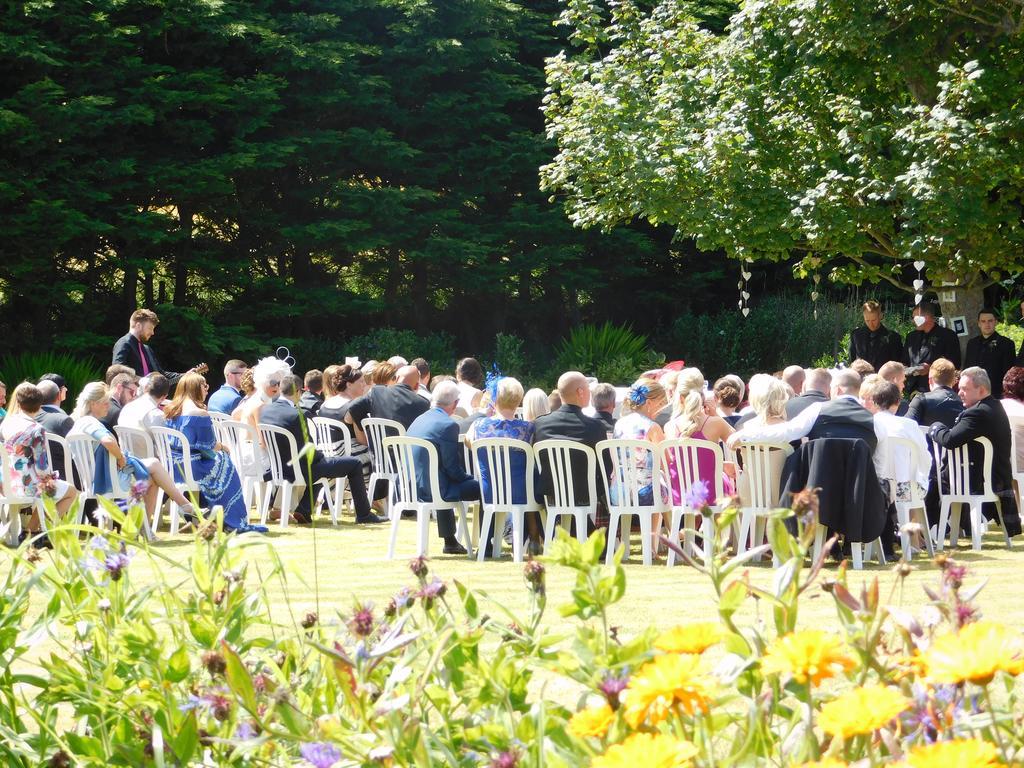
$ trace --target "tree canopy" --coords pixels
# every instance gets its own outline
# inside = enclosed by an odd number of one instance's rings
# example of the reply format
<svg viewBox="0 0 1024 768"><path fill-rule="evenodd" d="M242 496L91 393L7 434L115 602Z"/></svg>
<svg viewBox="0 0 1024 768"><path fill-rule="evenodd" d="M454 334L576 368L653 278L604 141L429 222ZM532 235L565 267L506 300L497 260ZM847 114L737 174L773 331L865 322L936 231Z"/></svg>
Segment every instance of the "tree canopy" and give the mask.
<svg viewBox="0 0 1024 768"><path fill-rule="evenodd" d="M545 106L548 134L559 146L554 160L542 169L543 185L564 200L575 225L606 228L638 218L675 225L681 238L693 237L702 250L722 249L735 259L793 260L798 275L822 272L838 283L885 282L914 293L915 262L923 262L930 285L950 282L973 290L1022 271L1024 259L1024 6L1018 0L834 1L750 0L730 21L726 34L716 34L686 0L569 0L559 22L569 30L570 46L548 62Z"/></svg>

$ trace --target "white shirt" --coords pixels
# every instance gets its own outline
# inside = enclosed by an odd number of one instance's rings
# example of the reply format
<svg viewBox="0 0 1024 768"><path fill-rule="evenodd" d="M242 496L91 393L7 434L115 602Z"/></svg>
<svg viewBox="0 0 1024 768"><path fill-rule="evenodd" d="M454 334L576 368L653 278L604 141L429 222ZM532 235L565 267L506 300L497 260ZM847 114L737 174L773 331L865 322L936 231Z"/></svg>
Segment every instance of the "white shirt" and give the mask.
<svg viewBox="0 0 1024 768"><path fill-rule="evenodd" d="M904 483L914 478L922 489L926 491L929 485L929 476L932 463L932 456L923 433L916 422L906 417L900 417L888 411L880 411L873 416L878 443L873 458L877 477ZM893 458L895 474L889 467L890 457L890 445L887 437L904 438L913 441L921 450L923 462L918 468L917 476L910 478L910 456L906 449L898 450Z"/></svg>
<svg viewBox="0 0 1024 768"><path fill-rule="evenodd" d="M736 439L743 442L758 441L766 442L789 443L797 441L808 435L812 430L817 419L824 402L814 402L790 421L771 425L758 424L759 419L752 420L744 424L736 434ZM832 399L834 400L845 398L860 402L857 398L851 395L844 394ZM884 437L876 421L875 428L876 437L880 440Z"/></svg>
<svg viewBox="0 0 1024 768"><path fill-rule="evenodd" d="M155 400L150 395L143 395L133 400L123 407L118 416L118 425L147 430L154 426L162 427L166 425L166 419Z"/></svg>

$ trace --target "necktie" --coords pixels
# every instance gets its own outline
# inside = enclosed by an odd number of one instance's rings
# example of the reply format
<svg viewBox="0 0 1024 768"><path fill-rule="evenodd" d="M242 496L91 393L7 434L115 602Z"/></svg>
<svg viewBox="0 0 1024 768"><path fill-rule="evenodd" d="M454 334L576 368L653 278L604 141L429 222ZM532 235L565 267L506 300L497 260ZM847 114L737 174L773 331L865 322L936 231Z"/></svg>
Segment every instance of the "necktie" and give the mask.
<svg viewBox="0 0 1024 768"><path fill-rule="evenodd" d="M142 363L142 375L145 376L149 374L150 370L143 345L141 341L137 340L140 356Z"/></svg>

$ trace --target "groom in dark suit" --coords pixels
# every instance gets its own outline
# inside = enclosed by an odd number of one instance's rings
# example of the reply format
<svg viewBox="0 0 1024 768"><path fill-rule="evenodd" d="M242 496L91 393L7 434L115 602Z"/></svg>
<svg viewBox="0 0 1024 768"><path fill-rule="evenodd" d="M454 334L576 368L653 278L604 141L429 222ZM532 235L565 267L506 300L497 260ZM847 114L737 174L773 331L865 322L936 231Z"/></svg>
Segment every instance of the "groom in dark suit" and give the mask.
<svg viewBox="0 0 1024 768"><path fill-rule="evenodd" d="M356 513L356 523L382 523L386 520L372 513L362 474L362 464L358 459L350 457L325 457L319 449L314 451L310 476L306 474L306 458L300 459L299 463L307 483L296 507L295 516L300 523L310 523L310 495L313 485L318 479L346 477ZM294 436L297 448L300 453L308 441L303 430L297 405L302 382L297 376L289 375L281 383L280 396L262 408L260 415L260 423L282 428L290 432ZM287 463L290 452L285 440L277 436L279 452ZM286 478L294 478L294 468L285 462L283 469ZM282 514L287 514L287 510L282 510Z"/></svg>
<svg viewBox="0 0 1024 768"><path fill-rule="evenodd" d="M407 430L407 436L427 440L436 447L438 458L439 488L443 501L467 501L480 499L479 483L467 473L462 456L458 424L452 417L459 397L459 388L453 382L442 382L436 386L432 396L431 408L416 418ZM436 517L439 535L444 539L444 554L465 554L467 550L457 541L453 509L438 510ZM431 499L431 482L426 452L423 448L415 448L413 455L416 466L417 491L420 499ZM412 389L413 397L419 398Z"/></svg>
<svg viewBox="0 0 1024 768"><path fill-rule="evenodd" d="M147 309L138 309L130 316L130 331L115 342L112 353L112 364L125 365L133 369L139 378L158 371L169 379L172 393L178 380L184 374L165 371L147 343L153 336L159 320L155 312Z"/></svg>

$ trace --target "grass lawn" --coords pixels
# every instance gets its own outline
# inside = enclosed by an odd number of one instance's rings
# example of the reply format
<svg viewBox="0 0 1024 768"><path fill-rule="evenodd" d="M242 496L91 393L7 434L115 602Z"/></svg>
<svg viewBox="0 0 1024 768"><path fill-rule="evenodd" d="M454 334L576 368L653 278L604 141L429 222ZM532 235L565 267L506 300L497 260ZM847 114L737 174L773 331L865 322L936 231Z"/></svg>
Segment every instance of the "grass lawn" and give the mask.
<svg viewBox="0 0 1024 768"><path fill-rule="evenodd" d="M298 618L317 607L325 619L350 613L355 602L371 601L381 609L401 587L416 583L406 564L414 553L415 521L402 521L396 559L385 559L388 526L357 526L347 521L334 528L323 518L314 528L293 526L283 531L274 525L268 537L288 569L289 601L283 599L284 588L277 579L267 584L275 618L290 624L289 607ZM715 618L714 592L707 578L691 567L657 565L646 568L640 565L638 535L634 534L634 562L627 565L627 590L624 599L612 609L611 621L625 635L632 635L650 624L663 629L683 621ZM1006 549L998 532L987 535L981 553L961 546L954 556L970 566L967 586L988 580L979 600L984 616L1014 626L1024 625L1024 602L1020 601L1017 579L1021 578L1023 553ZM508 553L503 560L478 563L467 558L440 554L441 542L432 531L430 566L432 572L450 583L454 579L493 598L514 612L525 611L529 603L520 565L512 562ZM879 577L884 602L916 611L928 601L921 584L937 584L938 568L930 562L919 557L900 594L891 594L897 578L889 566L868 565L863 572L850 572L851 591L856 595L863 580ZM570 599L574 573L553 565L548 568L548 609L545 619L550 625L562 621L556 608ZM826 628L836 623L832 597L818 590L811 590L801 609L801 624ZM190 534L173 537L162 531L161 540L152 546L167 556L185 563L193 551ZM153 576L153 564L142 554L132 561L132 584L140 586ZM770 588L774 571L769 563L749 567L752 582ZM770 613L749 598L738 616L753 622L759 612L768 620ZM267 557L262 547L247 548L250 561ZM836 565L829 563L822 574L826 578L835 577ZM255 568L250 567L250 580L258 578ZM0 569L9 555L0 553Z"/></svg>

